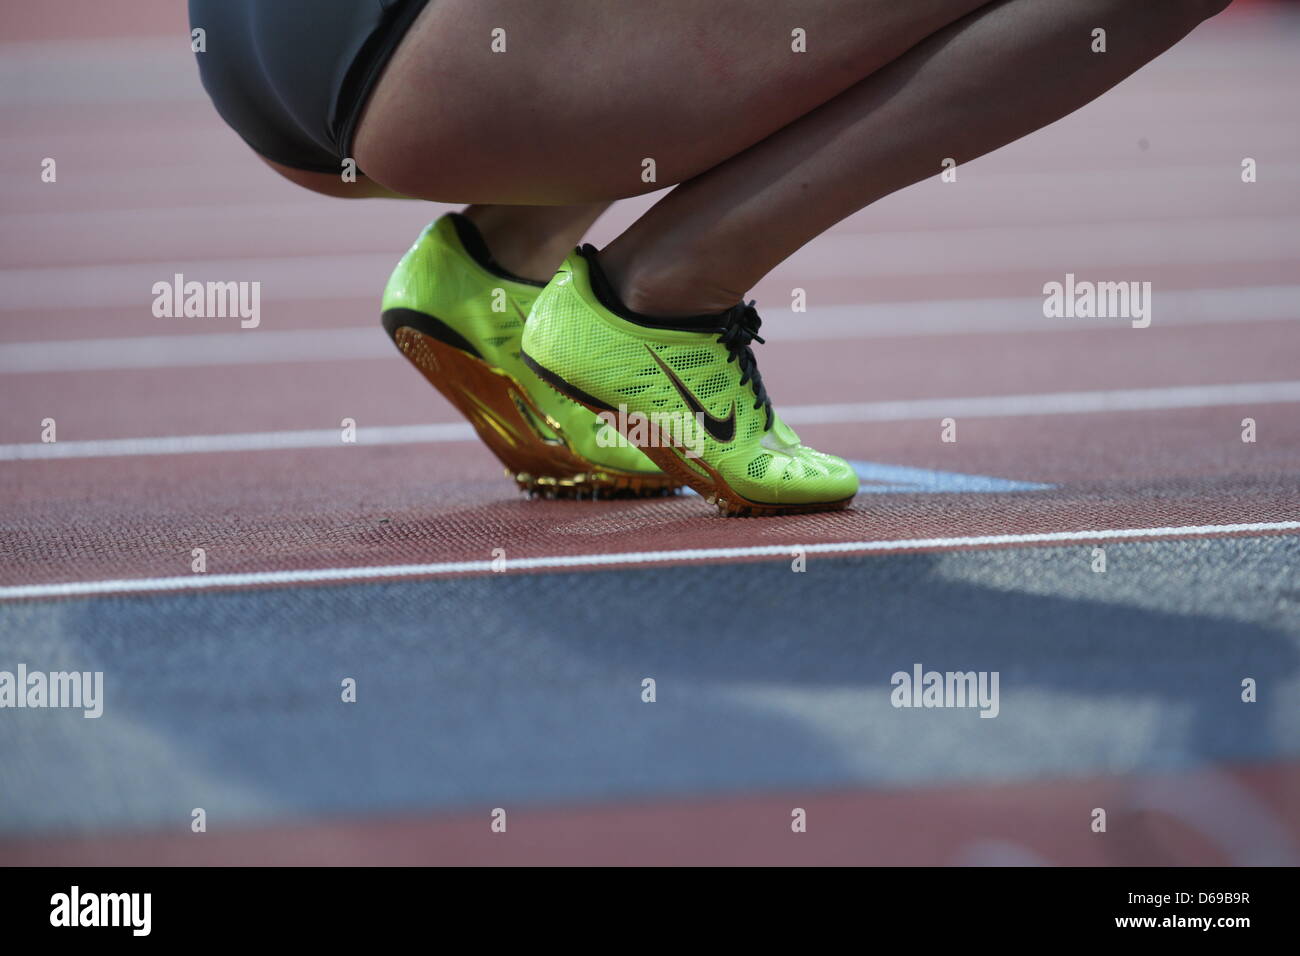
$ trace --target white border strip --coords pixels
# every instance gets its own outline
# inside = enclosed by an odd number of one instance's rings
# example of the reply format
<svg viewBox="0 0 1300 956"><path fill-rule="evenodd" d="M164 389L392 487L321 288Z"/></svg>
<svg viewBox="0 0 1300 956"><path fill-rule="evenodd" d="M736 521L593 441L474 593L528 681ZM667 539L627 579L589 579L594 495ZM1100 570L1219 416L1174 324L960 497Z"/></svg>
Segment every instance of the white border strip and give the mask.
<svg viewBox="0 0 1300 956"><path fill-rule="evenodd" d="M992 418L1188 409L1260 404L1300 402L1300 381L1186 386L973 397L793 406L780 410L782 420L794 425L815 424L910 421L947 418ZM0 445L0 461L5 449Z"/></svg>
<svg viewBox="0 0 1300 956"><path fill-rule="evenodd" d="M852 279L860 285L885 277L1004 275L1013 270L1038 276L1031 291L1040 291L1044 280L1063 278L1066 263L1083 278L1099 272L1125 280L1163 266L1221 266L1231 263L1293 264L1300 215L1252 215L1187 219L1140 218L1114 221L962 226L860 233L830 232L792 255L774 269L766 280L779 288L832 279ZM0 314L32 311L128 308L147 316L154 298L153 285L180 273L194 281L260 281L263 312L270 303L365 299L373 302L395 265L394 253L359 253L172 260L27 266L0 270ZM1157 301L1154 323L1159 325L1161 310ZM942 260L936 259L936 245L942 245Z"/></svg>
<svg viewBox="0 0 1300 956"><path fill-rule="evenodd" d="M845 554L913 550L945 550L965 548L1143 538L1165 538L1290 531L1300 530L1300 520L1219 525L1067 531L1041 533L778 545L548 556L507 560L505 569L516 571L610 566L646 563L719 560L789 556L797 549L807 554ZM492 572L493 559L439 563L294 570L93 581L0 587L0 600L106 595L167 591L191 591L266 585L288 585Z"/></svg>
<svg viewBox="0 0 1300 956"><path fill-rule="evenodd" d="M348 448L353 446L343 442L341 428L309 430L76 441L0 445L0 461L166 455L226 452L332 448ZM419 444L470 441L477 436L469 423L440 423L435 424L400 426L360 426L357 431L357 445Z"/></svg>
<svg viewBox="0 0 1300 956"><path fill-rule="evenodd" d="M780 409L782 419L792 425L803 425L914 421L930 419L1019 417L1206 408L1300 402L1300 380L1294 381L1055 393L790 406ZM26 443L0 445L0 462L43 459L72 459L316 448L354 448L342 441L340 428L289 431ZM358 426L356 445L388 445L471 441L476 434L467 422L397 426Z"/></svg>
<svg viewBox="0 0 1300 956"><path fill-rule="evenodd" d="M212 320L179 320L168 334L0 343L0 374L39 374L80 371L115 371L262 364L398 359L401 355L376 324L343 328L198 332L194 323L214 324ZM1071 332L1106 329L1125 335L1131 324L1123 319L1045 319L1042 296L1014 298L934 299L813 306L805 314L772 309L764 318L764 327L799 341L998 334ZM1300 321L1300 285L1277 285L1159 291L1158 328L1248 322Z"/></svg>

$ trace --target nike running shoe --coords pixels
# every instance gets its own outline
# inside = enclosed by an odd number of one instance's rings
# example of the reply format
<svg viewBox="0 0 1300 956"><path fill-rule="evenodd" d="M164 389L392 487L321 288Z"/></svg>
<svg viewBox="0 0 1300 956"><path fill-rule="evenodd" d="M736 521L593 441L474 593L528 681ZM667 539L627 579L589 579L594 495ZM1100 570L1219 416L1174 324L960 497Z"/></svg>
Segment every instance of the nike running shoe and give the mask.
<svg viewBox="0 0 1300 956"><path fill-rule="evenodd" d="M474 223L459 214L447 214L426 228L392 273L383 297L383 326L404 356L469 419L482 439L505 466L506 474L527 492L552 497L651 496L671 493L681 486L591 412L563 398L541 382L520 360L520 341L528 312L544 284L514 276L496 264Z"/></svg>
<svg viewBox="0 0 1300 956"><path fill-rule="evenodd" d="M773 410L750 347L759 337L760 319L752 304L739 304L722 314L678 319L656 319L627 310L602 272L593 247L585 246L569 257L536 301L523 336L523 359L547 384L604 417L670 475L695 489L726 515L773 515L845 508L858 490L858 478L846 461L807 448Z"/></svg>

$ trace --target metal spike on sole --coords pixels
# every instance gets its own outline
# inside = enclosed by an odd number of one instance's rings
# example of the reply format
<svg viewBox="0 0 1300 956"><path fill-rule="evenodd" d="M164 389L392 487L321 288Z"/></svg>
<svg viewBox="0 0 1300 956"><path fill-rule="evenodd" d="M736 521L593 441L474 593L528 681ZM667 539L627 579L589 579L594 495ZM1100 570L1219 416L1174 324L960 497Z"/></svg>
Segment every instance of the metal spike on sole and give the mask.
<svg viewBox="0 0 1300 956"><path fill-rule="evenodd" d="M457 348L404 325L393 334L402 354L469 419L481 439L505 466L504 473L531 497L538 497L543 488L548 499L592 500L650 497L677 494L682 482L662 473L627 473L594 468L592 463L571 451L563 441L545 440L537 433L537 421L547 421L547 426L558 433L560 427L532 405L525 392L506 374Z"/></svg>

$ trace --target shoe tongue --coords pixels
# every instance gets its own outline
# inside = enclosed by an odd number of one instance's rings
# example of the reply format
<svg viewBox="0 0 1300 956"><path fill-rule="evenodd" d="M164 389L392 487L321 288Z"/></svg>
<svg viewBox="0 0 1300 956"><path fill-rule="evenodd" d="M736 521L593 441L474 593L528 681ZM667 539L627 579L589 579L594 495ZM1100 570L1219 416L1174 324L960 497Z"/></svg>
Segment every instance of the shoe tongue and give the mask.
<svg viewBox="0 0 1300 956"><path fill-rule="evenodd" d="M774 415L773 425L764 436L760 443L764 447L770 450L785 452L801 446L800 439L793 429L784 423L779 416Z"/></svg>

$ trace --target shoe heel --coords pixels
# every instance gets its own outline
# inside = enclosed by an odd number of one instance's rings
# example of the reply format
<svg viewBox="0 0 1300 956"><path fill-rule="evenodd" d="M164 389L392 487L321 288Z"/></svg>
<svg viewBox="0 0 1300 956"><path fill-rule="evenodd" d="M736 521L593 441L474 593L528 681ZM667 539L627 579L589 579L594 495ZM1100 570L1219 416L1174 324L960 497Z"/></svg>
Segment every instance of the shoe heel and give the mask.
<svg viewBox="0 0 1300 956"><path fill-rule="evenodd" d="M419 313L420 328L412 328L410 316L389 315L403 310L389 310L383 317L385 327L406 359L467 418L481 439L505 467L506 474L524 491L549 497L578 498L586 497L655 496L674 493L678 483L663 475L640 475L595 468L569 448L563 437L561 426L538 408L511 375L484 362L472 349L457 347L440 334L442 328L456 333L437 320Z"/></svg>

